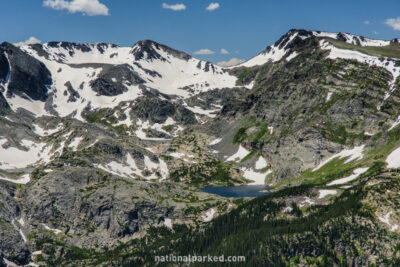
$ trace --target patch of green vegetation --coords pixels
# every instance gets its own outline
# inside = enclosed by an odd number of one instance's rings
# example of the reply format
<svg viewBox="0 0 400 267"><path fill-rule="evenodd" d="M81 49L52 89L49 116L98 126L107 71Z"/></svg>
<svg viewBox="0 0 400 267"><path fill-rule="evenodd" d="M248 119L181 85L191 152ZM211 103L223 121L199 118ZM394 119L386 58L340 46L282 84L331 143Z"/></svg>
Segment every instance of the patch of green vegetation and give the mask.
<svg viewBox="0 0 400 267"><path fill-rule="evenodd" d="M346 164L344 163L347 158L335 158L325 164L319 169L314 171L310 169L304 172L299 176L293 179L283 181L274 186L274 188L279 188L286 185L297 182L302 182L309 185L320 185L328 183L330 181L350 175L352 172L359 165L354 165L354 163L350 162Z"/></svg>
<svg viewBox="0 0 400 267"><path fill-rule="evenodd" d="M94 113L92 114L86 115L86 118L88 122L93 123L101 123L103 121L103 117L98 113Z"/></svg>
<svg viewBox="0 0 400 267"><path fill-rule="evenodd" d="M176 169L171 171L170 175L170 179L175 182L179 182L183 181L188 184L198 187L202 187L212 185L225 185L229 186L237 184L242 184L243 182L232 177L231 172L231 166L224 162L220 160L209 160L209 161L197 164L189 165L182 165Z"/></svg>
<svg viewBox="0 0 400 267"><path fill-rule="evenodd" d="M255 155L258 153L256 151L252 151L246 155L240 162L241 163L245 162L250 159Z"/></svg>
<svg viewBox="0 0 400 267"><path fill-rule="evenodd" d="M233 137L233 143L236 144L243 142L247 137L246 130L246 128L245 127L239 128Z"/></svg>
<svg viewBox="0 0 400 267"><path fill-rule="evenodd" d="M44 170L44 168L36 168L31 174L31 178L34 180L40 179L40 177L45 176L47 174Z"/></svg>
<svg viewBox="0 0 400 267"><path fill-rule="evenodd" d="M126 125L122 124L121 125L113 126L111 127L119 133L122 134L127 131L127 129Z"/></svg>
<svg viewBox="0 0 400 267"><path fill-rule="evenodd" d="M267 166L263 168L259 170L257 170L261 173L266 173L270 168L271 167Z"/></svg>
<svg viewBox="0 0 400 267"><path fill-rule="evenodd" d="M146 177L152 174L152 172L146 169L147 170L143 170L142 173L143 176Z"/></svg>
<svg viewBox="0 0 400 267"><path fill-rule="evenodd" d="M265 122L264 125L260 125L258 130L254 135L254 137L252 137L252 141L254 142L258 142L267 132L268 128L267 129L267 125Z"/></svg>
<svg viewBox="0 0 400 267"><path fill-rule="evenodd" d="M365 139L370 138L364 134L364 132L356 134L356 133L349 132L347 131L345 126L344 125L336 126L336 127L330 124L326 124L320 131L323 137L327 139L336 143L343 144L343 145L355 139Z"/></svg>
<svg viewBox="0 0 400 267"><path fill-rule="evenodd" d="M381 136L381 134L376 135L373 137L377 139L382 137L386 139L388 140L382 145L380 145L371 150L365 155L363 159L363 163L379 161L385 161L386 157L391 153L391 151L400 146L400 125L389 131L384 134L387 136Z"/></svg>
<svg viewBox="0 0 400 267"><path fill-rule="evenodd" d="M173 160L173 157L168 155L162 154L159 156L165 160L170 161L168 160Z"/></svg>
<svg viewBox="0 0 400 267"><path fill-rule="evenodd" d="M174 130L176 126L174 125L165 125L167 126L163 126L162 129L170 133L174 131L172 130Z"/></svg>
<svg viewBox="0 0 400 267"><path fill-rule="evenodd" d="M108 116L107 115L108 109L103 109L90 114L85 114L84 116L88 122L93 123L97 123L102 124L111 128L118 132L120 134L124 134L127 130L127 126L123 124L119 125L112 125L118 122L118 120L114 115Z"/></svg>
<svg viewBox="0 0 400 267"><path fill-rule="evenodd" d="M343 96L340 92L336 92L334 93L333 93L330 99L330 100L325 103L314 106L312 108L313 111L319 113L317 114L322 115L326 114L329 109L338 101L346 98L346 94L343 94Z"/></svg>
<svg viewBox="0 0 400 267"><path fill-rule="evenodd" d="M108 122L112 124L114 124L118 122L118 119L113 115L108 117L107 118Z"/></svg>
<svg viewBox="0 0 400 267"><path fill-rule="evenodd" d="M242 126L235 132L232 142L235 144L239 144L245 141L256 142L260 142L263 138L263 143L267 143L270 141L271 137L269 134L268 129L268 124L265 122L261 122L256 119L257 118L251 117L250 118L246 118L241 121ZM249 133L250 128L251 129L251 133Z"/></svg>
<svg viewBox="0 0 400 267"><path fill-rule="evenodd" d="M104 258L102 253L97 253L95 249L87 249L67 244L67 243L60 239L52 232L46 231L47 234L40 233L40 235L37 233L32 233L29 235L29 239L34 241L35 248L42 251L47 256L45 257L38 258L38 260L45 260L48 266L59 266L72 263L77 261L89 259L95 259L101 261L107 260L107 258ZM64 258L57 256L57 248L62 248L63 250L68 252L68 257Z"/></svg>
<svg viewBox="0 0 400 267"><path fill-rule="evenodd" d="M186 215L191 214L197 215L202 212L207 210L213 206L213 204L211 203L205 203L204 205L196 206L190 206L184 210Z"/></svg>
<svg viewBox="0 0 400 267"><path fill-rule="evenodd" d="M64 150L62 154L59 159L59 161L65 163L63 164L68 164L72 166L90 167L93 165L92 164L89 159L86 158L81 156L85 154L84 153L72 151L72 149L65 149L64 147Z"/></svg>

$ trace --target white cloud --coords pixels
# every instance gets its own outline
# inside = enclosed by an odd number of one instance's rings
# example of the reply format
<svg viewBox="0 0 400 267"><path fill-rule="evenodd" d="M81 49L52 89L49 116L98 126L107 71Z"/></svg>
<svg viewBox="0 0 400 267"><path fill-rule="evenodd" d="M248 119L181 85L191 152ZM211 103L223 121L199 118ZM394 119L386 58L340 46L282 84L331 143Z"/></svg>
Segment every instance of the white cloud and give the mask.
<svg viewBox="0 0 400 267"><path fill-rule="evenodd" d="M365 20L363 23L367 25L371 24L370 23L370 21L369 20Z"/></svg>
<svg viewBox="0 0 400 267"><path fill-rule="evenodd" d="M379 35L379 32L378 32L374 30L374 31L371 32L375 35Z"/></svg>
<svg viewBox="0 0 400 267"><path fill-rule="evenodd" d="M215 53L215 52L209 49L201 49L193 53L196 55L211 55Z"/></svg>
<svg viewBox="0 0 400 267"><path fill-rule="evenodd" d="M101 3L97 0L74 0L70 1L62 0L45 0L43 3L44 6L57 10L66 10L71 13L77 13L79 12L89 16L95 16L102 15L109 16L109 11L108 7Z"/></svg>
<svg viewBox="0 0 400 267"><path fill-rule="evenodd" d="M244 62L245 60L240 59L236 58L233 58L228 61L222 61L217 63L217 65L221 66L222 67L229 67L237 65Z"/></svg>
<svg viewBox="0 0 400 267"><path fill-rule="evenodd" d="M26 45L35 44L41 43L41 41L36 38L32 36L33 37L30 37L25 41L20 42L16 43L13 44L16 46L22 46Z"/></svg>
<svg viewBox="0 0 400 267"><path fill-rule="evenodd" d="M213 11L219 8L220 6L220 4L218 3L210 3L209 6L207 6L206 10L209 11Z"/></svg>
<svg viewBox="0 0 400 267"><path fill-rule="evenodd" d="M171 5L164 3L162 4L162 8L167 9L168 9L175 11L179 11L187 9L185 8L187 7L183 4L177 4Z"/></svg>
<svg viewBox="0 0 400 267"><path fill-rule="evenodd" d="M220 50L221 55L222 54L229 54L229 51L223 48Z"/></svg>
<svg viewBox="0 0 400 267"><path fill-rule="evenodd" d="M399 30L400 32L400 17L396 17L398 18L391 18L386 20L385 23L386 24L391 27L395 30Z"/></svg>

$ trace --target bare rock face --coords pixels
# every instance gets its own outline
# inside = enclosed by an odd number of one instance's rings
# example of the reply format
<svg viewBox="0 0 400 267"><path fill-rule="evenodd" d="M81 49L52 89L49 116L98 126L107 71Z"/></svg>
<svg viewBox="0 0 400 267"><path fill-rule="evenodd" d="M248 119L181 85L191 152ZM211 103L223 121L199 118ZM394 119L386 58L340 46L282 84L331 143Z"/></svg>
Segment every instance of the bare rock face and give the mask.
<svg viewBox="0 0 400 267"><path fill-rule="evenodd" d="M6 82L8 79L10 70L8 61L4 52L3 50L1 53L0 51L0 79L2 82Z"/></svg>
<svg viewBox="0 0 400 267"><path fill-rule="evenodd" d="M126 236L131 236L136 233L144 230L151 226L156 226L166 218L180 218L184 215L182 211L173 207L159 206L154 193L160 186L134 180L119 179L90 168L70 168L65 170L56 171L41 177L26 187L25 212L30 221L40 224L46 224L65 233L72 231L76 234L82 235L82 239L70 241L87 246L100 245L104 246L112 243Z"/></svg>
<svg viewBox="0 0 400 267"><path fill-rule="evenodd" d="M23 97L28 97L35 100L45 101L48 95L48 86L50 86L52 82L51 74L44 64L26 53L22 52L19 48L9 43L4 43L0 45L0 79L5 79L4 73L8 73L7 69L11 71L8 75L9 81L7 92L7 98L16 95ZM8 60L8 68L6 65L5 60ZM4 57L6 53L7 58Z"/></svg>
<svg viewBox="0 0 400 267"><path fill-rule="evenodd" d="M28 264L30 260L30 252L22 236L19 231L19 227L17 221L20 216L20 209L15 197L17 189L15 185L2 181L0 181L0 254L0 258L5 258L10 261L20 265Z"/></svg>
<svg viewBox="0 0 400 267"><path fill-rule="evenodd" d="M196 119L194 113L183 106L183 105L171 102L173 101L166 100L162 100L158 98L147 97L138 99L133 109L139 118L152 121L154 123L164 123L168 117L172 117L176 122L186 125L196 123Z"/></svg>
<svg viewBox="0 0 400 267"><path fill-rule="evenodd" d="M0 91L0 114L4 114L5 109L6 110L9 110L10 108L9 104L8 103L2 93Z"/></svg>
<svg viewBox="0 0 400 267"><path fill-rule="evenodd" d="M144 80L127 64L120 65L114 66L105 71L95 80L91 82L92 89L100 95L109 96L114 96L119 95L129 90L126 86L137 85L144 83Z"/></svg>

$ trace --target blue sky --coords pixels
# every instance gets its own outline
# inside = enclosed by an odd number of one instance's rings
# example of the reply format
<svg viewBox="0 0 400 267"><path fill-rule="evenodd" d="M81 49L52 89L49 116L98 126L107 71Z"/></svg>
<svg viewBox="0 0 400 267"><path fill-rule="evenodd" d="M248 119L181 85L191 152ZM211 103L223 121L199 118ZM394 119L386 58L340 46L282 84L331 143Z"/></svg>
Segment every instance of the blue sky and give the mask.
<svg viewBox="0 0 400 267"><path fill-rule="evenodd" d="M255 55L274 42L291 28L313 29L333 32L342 31L379 39L392 39L400 36L400 0L387 0L383 1L369 0L271 0L173 0L37 0L1 0L0 9L1 41L18 42L26 40L32 36L44 42L64 40L79 42L109 42L124 46L130 46L141 39L151 39L191 54L201 49L208 49L216 53L207 55L194 55L199 58L217 62L234 58L247 59ZM227 50L230 54L222 54L221 49ZM212 3L210 10L205 9Z"/></svg>

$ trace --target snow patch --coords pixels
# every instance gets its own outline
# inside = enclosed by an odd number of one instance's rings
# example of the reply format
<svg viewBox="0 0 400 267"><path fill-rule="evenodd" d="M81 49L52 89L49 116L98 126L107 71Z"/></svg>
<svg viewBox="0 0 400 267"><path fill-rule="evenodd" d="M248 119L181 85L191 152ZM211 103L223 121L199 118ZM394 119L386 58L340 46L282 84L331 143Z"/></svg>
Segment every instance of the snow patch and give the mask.
<svg viewBox="0 0 400 267"><path fill-rule="evenodd" d="M204 222L208 222L212 220L216 212L217 211L213 208L212 208L206 212L205 215L203 215L201 216Z"/></svg>
<svg viewBox="0 0 400 267"><path fill-rule="evenodd" d="M289 207L287 207L282 211L285 213L290 213L293 209L294 208L287 206Z"/></svg>
<svg viewBox="0 0 400 267"><path fill-rule="evenodd" d="M289 55L286 59L288 61L289 61L297 56L299 54L295 51Z"/></svg>
<svg viewBox="0 0 400 267"><path fill-rule="evenodd" d="M27 184L30 180L30 174L25 174L20 177L22 178L17 179L13 179L2 177L0 177L0 180L2 180L10 182L17 184Z"/></svg>
<svg viewBox="0 0 400 267"><path fill-rule="evenodd" d="M214 140L210 143L210 147L211 146L215 145L221 142L222 140L222 138L218 138Z"/></svg>
<svg viewBox="0 0 400 267"><path fill-rule="evenodd" d="M34 124L34 132L40 136L45 137L43 136L48 136L58 132L63 129L63 125L61 122L56 128L52 129L46 129L42 128L38 125L36 124Z"/></svg>
<svg viewBox="0 0 400 267"><path fill-rule="evenodd" d="M266 168L268 166L267 162L264 157L260 156L256 162L255 164L255 168L256 170L260 170Z"/></svg>
<svg viewBox="0 0 400 267"><path fill-rule="evenodd" d="M183 153L177 152L173 152L169 154L170 156L186 161L186 162L195 163L194 161L191 161L187 158L194 158L194 156L192 155L188 155Z"/></svg>
<svg viewBox="0 0 400 267"><path fill-rule="evenodd" d="M391 152L386 158L387 168L400 168L400 147Z"/></svg>
<svg viewBox="0 0 400 267"><path fill-rule="evenodd" d="M342 36L346 39L346 43L363 46L377 46L379 47L386 46L390 45L390 41L374 39L367 38L363 37L361 38L358 36L346 33L341 33ZM329 32L321 32L313 31L313 35L317 37L326 37L334 39L338 39L337 38L338 33L336 31L335 33Z"/></svg>
<svg viewBox="0 0 400 267"><path fill-rule="evenodd" d="M120 176L127 178L135 178L135 174L139 176L142 176L142 174L138 167L137 167L135 162L131 155L127 152L126 158L126 162L122 164L122 163L117 162L113 161L110 162L104 166L99 164L95 164L95 168L96 167L112 174Z"/></svg>
<svg viewBox="0 0 400 267"><path fill-rule="evenodd" d="M19 232L24 242L27 243L28 239L27 238L21 229L19 229Z"/></svg>
<svg viewBox="0 0 400 267"><path fill-rule="evenodd" d="M255 85L255 81L254 80L249 83L250 84L245 85L245 88L249 89L249 90L253 89L254 85Z"/></svg>
<svg viewBox="0 0 400 267"><path fill-rule="evenodd" d="M143 130L149 129L153 129L167 134L169 135L169 133L164 130L163 127L164 126L172 125L176 123L172 118L168 118L163 124L160 124L156 123L152 125L151 126L149 121L142 122L139 118L137 124L137 129L135 132L136 135L139 139L147 141L168 141L173 139L163 138L157 138L147 137L147 135Z"/></svg>
<svg viewBox="0 0 400 267"><path fill-rule="evenodd" d="M18 223L22 226L26 225L25 224L25 222L23 218L21 217L18 221Z"/></svg>
<svg viewBox="0 0 400 267"><path fill-rule="evenodd" d="M370 186L373 186L381 183L383 181L378 181L380 180L374 182L370 182L366 185Z"/></svg>
<svg viewBox="0 0 400 267"><path fill-rule="evenodd" d="M299 207L302 207L308 205L313 205L316 203L308 197L304 197L306 198L299 204Z"/></svg>
<svg viewBox="0 0 400 267"><path fill-rule="evenodd" d="M128 127L129 127L133 124L131 119L130 112L130 110L132 109L128 108L126 109L125 109L124 113L126 117L124 120L119 122L115 124L116 126L120 125L124 125L123 124L127 126Z"/></svg>
<svg viewBox="0 0 400 267"><path fill-rule="evenodd" d="M400 124L400 114L398 117L388 130L389 131L393 129L398 125Z"/></svg>
<svg viewBox="0 0 400 267"><path fill-rule="evenodd" d="M282 47L284 48L279 48L279 43L276 47L275 45L269 47L266 51L265 51L245 62L235 67L241 66L246 67L251 67L261 65L263 65L269 61L276 62L282 59L287 53L290 49L286 50L286 46ZM290 37L286 44L290 44L293 39L299 34L295 33L290 36ZM288 57L288 61L297 55L291 56L296 53L294 53Z"/></svg>
<svg viewBox="0 0 400 267"><path fill-rule="evenodd" d="M226 161L239 161L241 160L250 153L250 152L241 145L240 145L237 152L231 156L226 159Z"/></svg>
<svg viewBox="0 0 400 267"><path fill-rule="evenodd" d="M53 232L57 235L58 234L63 233L63 231L58 229L51 228L47 225L46 224L42 224L46 230L48 230Z"/></svg>
<svg viewBox="0 0 400 267"><path fill-rule="evenodd" d="M28 150L22 150L15 147L11 147L5 148L2 146L0 146L0 165L3 169L6 168L13 169L24 168L30 165L34 164L45 163L49 162L51 157L53 154L51 152L52 146L45 143L36 143L29 140L23 139L19 144ZM0 140L0 143L4 144L4 138Z"/></svg>
<svg viewBox="0 0 400 267"><path fill-rule="evenodd" d="M73 151L77 151L77 149L80 143L83 139L83 137L77 137L73 139L69 145L70 149L71 147Z"/></svg>
<svg viewBox="0 0 400 267"><path fill-rule="evenodd" d="M169 171L166 163L160 158L159 159L159 163L156 163L150 160L151 159L147 156L144 156L144 158L145 168L150 171L155 172L159 171L160 174L162 178L161 180L165 180L168 176L169 175ZM154 173L149 177L146 178L148 179L156 179L158 178Z"/></svg>
<svg viewBox="0 0 400 267"><path fill-rule="evenodd" d="M327 163L335 158L347 158L345 162L344 161L345 164L357 159L362 159L363 155L364 145L359 146L355 147L352 149L346 149L330 157L322 162L316 167L312 170L315 171L319 169Z"/></svg>
<svg viewBox="0 0 400 267"><path fill-rule="evenodd" d="M172 220L168 218L164 218L164 224L167 228L172 229Z"/></svg>
<svg viewBox="0 0 400 267"><path fill-rule="evenodd" d="M353 174L347 177L335 180L327 184L329 186L335 185L344 184L351 181L355 180L358 176L366 172L369 168L367 167L365 168L358 168L353 171Z"/></svg>
<svg viewBox="0 0 400 267"><path fill-rule="evenodd" d="M186 108L194 113L207 116L211 118L215 118L216 116L217 115L213 113L215 113L221 110L219 109L214 109L208 110L200 108L202 107L194 106L192 107L186 106Z"/></svg>
<svg viewBox="0 0 400 267"><path fill-rule="evenodd" d="M17 95L12 96L14 97L8 98L7 97L7 101L14 112L18 111L19 108L24 109L30 112L35 116L38 117L48 115L46 116L50 116L52 115L48 113L45 108L45 102L39 101L34 101L30 99L27 95L23 95L26 97L24 98L23 98Z"/></svg>
<svg viewBox="0 0 400 267"><path fill-rule="evenodd" d="M326 97L326 101L325 99L326 102L330 101L331 98L333 94L333 92L328 92L327 96Z"/></svg>
<svg viewBox="0 0 400 267"><path fill-rule="evenodd" d="M251 185L265 185L265 179L271 172L272 174L272 170L269 170L265 173L263 173L257 172L251 169L242 168L240 169L244 172L243 176L247 179L254 181L248 184Z"/></svg>
<svg viewBox="0 0 400 267"><path fill-rule="evenodd" d="M383 217L378 217L378 219L382 222L386 224L390 227L390 231L395 231L400 227L397 224L393 225L391 225L390 220L390 216L391 216L393 212L391 211L389 212Z"/></svg>
<svg viewBox="0 0 400 267"><path fill-rule="evenodd" d="M329 195L336 195L338 193L337 190L319 190L319 197L317 198L321 199Z"/></svg>

